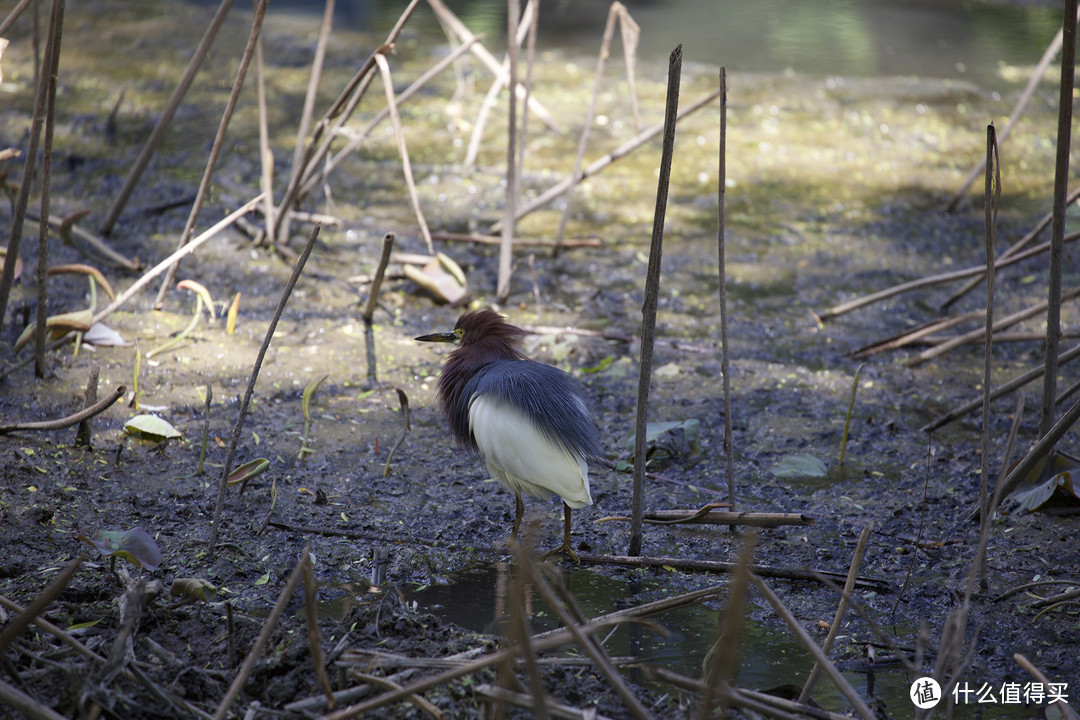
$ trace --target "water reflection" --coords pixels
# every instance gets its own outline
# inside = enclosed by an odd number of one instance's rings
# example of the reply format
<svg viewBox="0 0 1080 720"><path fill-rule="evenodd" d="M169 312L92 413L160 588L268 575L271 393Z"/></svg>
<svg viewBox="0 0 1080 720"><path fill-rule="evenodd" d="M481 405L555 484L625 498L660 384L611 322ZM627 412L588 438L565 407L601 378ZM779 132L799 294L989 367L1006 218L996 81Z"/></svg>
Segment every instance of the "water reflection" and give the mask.
<svg viewBox="0 0 1080 720"><path fill-rule="evenodd" d="M702 677L702 660L716 637L717 609L699 604L649 618L663 628L664 634L635 623L624 624L602 639L605 650L613 657L640 658L648 664L695 678ZM458 574L450 584L428 587L409 596L422 609L470 630L491 634L501 634L511 613L508 606L513 569L508 563L503 562L477 566ZM747 619L741 635L737 685L766 691L793 685L797 690L812 669L813 660L792 634L775 625ZM630 581L618 580L579 568L564 576L569 589L586 618L651 601L669 594L659 581L636 578ZM913 709L907 693L915 678L899 667L864 666L843 673L848 681L864 699L882 706L891 717L908 717ZM561 627L557 616L530 592L525 603L533 633ZM828 679L821 676L814 688L813 699L827 710L844 711L849 707L844 697ZM1030 717L1022 706L995 707L994 718ZM952 716L958 718L980 717L975 706L958 707ZM639 674L634 681L643 682Z"/></svg>

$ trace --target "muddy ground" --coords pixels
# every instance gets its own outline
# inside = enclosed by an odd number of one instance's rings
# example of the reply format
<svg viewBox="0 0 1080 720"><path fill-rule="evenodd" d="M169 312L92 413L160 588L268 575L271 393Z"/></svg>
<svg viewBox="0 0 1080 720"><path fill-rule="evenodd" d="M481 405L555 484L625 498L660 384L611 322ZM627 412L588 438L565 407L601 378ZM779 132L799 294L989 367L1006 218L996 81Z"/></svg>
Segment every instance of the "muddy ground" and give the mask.
<svg viewBox="0 0 1080 720"><path fill-rule="evenodd" d="M442 350L413 342L418 334L452 328L460 309L437 304L392 268L375 315L378 383L369 387L361 312L383 233L394 231L401 251L424 253L390 135L373 139L306 208L341 219L325 226L273 338L237 448L237 462L266 457L270 467L243 491L228 489L214 552L207 547L221 470L252 364L292 265L233 227L182 265L178 278L196 279L223 305L242 293L235 335L219 319L201 324L181 345L139 365L138 401L183 433L166 444L127 436L121 428L138 411L120 403L95 419L92 449L74 447L75 429L0 435L0 595L27 605L82 551L89 558L42 617L72 633L92 651L136 669L168 694L213 714L308 542L319 587L320 627L334 682L352 688L342 651L381 651L422 659L499 646L501 637L458 626L414 600L420 588L449 584L485 600L496 588L461 586L462 570L505 563L514 498L487 477L481 462L450 444L433 392ZM921 347L872 357L861 370L843 467L837 461L857 362L847 352L931 317L953 286L900 296L821 324L813 314L849 297L927 274L981 263L983 218L977 201L948 216L940 209L980 150L986 119L1004 116L1022 85L1013 80L999 98L973 84L906 78L871 81L790 75L730 77L727 215L734 468L740 510L804 513L816 524L763 530L753 556L760 565L846 573L859 532L874 523L862 574L880 583L853 596L866 615L845 620L833 657L850 668L865 667L868 645L881 656L920 653L921 671L933 671L943 626L964 595L979 529L966 519L978 498L980 451L977 415L952 424L927 441L922 425L980 392L981 349L972 345L915 368L905 364ZM638 333L659 145L655 141L577 190L568 236L600 238L602 247L573 248L554 260L544 248L520 249L512 295L499 309L535 334L525 341L530 355L572 371L586 386L612 465L628 460L638 374ZM644 500L646 509L691 508L726 500L716 264L718 108L715 104L681 124L667 228L650 420L700 422L700 437L669 440L655 457ZM974 685L1028 681L1011 656L1022 652L1052 680L1080 688L1080 630L1074 605L1041 610L1035 601L1067 585L996 598L1026 582L1076 578L1075 517L1038 511L995 518L987 552L989 588L973 594L966 634L971 655L962 679ZM53 215L91 208L88 229L101 219L171 87L170 79L78 60L99 29L91 16L69 17L58 120ZM457 86L446 77L404 115L423 205L433 229L483 229L500 216L503 115L498 112L477 170L463 170L459 160L482 89L447 102ZM191 202L163 208L194 193L230 78L224 61L187 105L109 242L123 254L151 264L172 250ZM126 674L111 675L34 629L5 650L6 681L64 715L87 717L95 701L110 718L190 716ZM101 367L101 392L133 382L135 347L66 347L50 354L44 380L27 367L6 372L0 402L2 422L45 420L75 412L92 365ZM214 601L184 605L164 595L149 600L126 650L118 638L122 586L104 559L77 535L145 527L162 551L159 569L128 571L151 582L197 577L218 588ZM1022 235L1049 206L1055 87L1044 81L1027 122L1003 155L1005 184L998 234L1004 243ZM303 591L296 593L231 710L236 718L257 702L274 709L319 694L303 623ZM590 61L561 58L538 67L537 94L571 130L539 135L524 172L525 194L533 196L569 170L591 75ZM268 35L277 172L285 176L311 45L271 20ZM574 546L583 555L623 555L629 543L626 522L600 520L630 513L632 480L623 470L595 467L592 475L595 506L574 513ZM663 566L640 568L553 560L552 573L596 573L636 589L620 602L629 606L726 581L727 576ZM247 102L199 227L257 193L259 171L252 99ZM173 291L160 312L151 308L155 283L105 322L144 353L181 331L191 316L193 298ZM646 526L643 554L649 557L733 561L740 535L712 527ZM616 718L629 715L609 683L589 664L555 664L542 669L545 690L560 702ZM821 640L836 608L836 592L810 580L772 579L771 585L805 628ZM21 147L32 98L29 63L8 50L4 81L18 85L2 112L0 146ZM497 251L491 246L438 242L467 271L472 306L493 306ZM426 697L448 717L477 717L480 685L497 681L490 668L435 688ZM2 330L8 348L32 313L37 232L27 224L22 251L26 263ZM1010 312L1046 293L1043 265L1034 260L999 277L998 302ZM690 696L634 673L632 687L657 717L685 717ZM599 108L610 121L593 136L605 150L632 136L618 80ZM169 49L140 41L154 20L113 14L106 40L153 55ZM562 524L558 504L530 500L528 517L538 550L555 545ZM995 383L1042 360L1038 341L995 348ZM50 263L90 262L121 289L136 279L73 243L56 243ZM61 276L50 284L50 313L86 307L86 279ZM664 67L646 64L638 81L647 122L662 118ZM1015 403L1012 396L993 404L990 468L999 469ZM346 36L331 43L327 100L356 67ZM777 477L776 463L805 452L830 467L825 479ZM400 47L394 72L414 78L437 51L413 38ZM687 64L683 103L716 88L716 69ZM755 627L786 633L764 599L751 592L747 612ZM551 238L559 215L547 209L525 219L522 235ZM1034 440L1037 390L1030 390L1017 445L1022 453ZM409 396L412 428L383 473L402 426L395 387ZM213 388L205 472L197 474L207 385ZM325 376L312 399L308 451L303 457L303 388ZM910 717L909 703L877 699L883 717ZM396 703L372 717L420 717L418 706ZM246 27L236 19L225 35L242 43ZM109 121L119 86L128 94ZM978 309L978 290L958 306ZM358 672L395 673L355 662ZM311 227L296 227L295 250ZM22 166L7 160L8 183Z"/></svg>

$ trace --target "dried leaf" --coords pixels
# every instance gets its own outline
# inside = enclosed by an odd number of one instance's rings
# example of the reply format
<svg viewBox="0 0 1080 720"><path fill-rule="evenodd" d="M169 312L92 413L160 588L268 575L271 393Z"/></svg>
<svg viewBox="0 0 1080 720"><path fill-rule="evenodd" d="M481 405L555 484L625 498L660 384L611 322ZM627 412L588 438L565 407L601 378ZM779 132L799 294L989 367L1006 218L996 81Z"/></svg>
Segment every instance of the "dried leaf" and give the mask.
<svg viewBox="0 0 1080 720"><path fill-rule="evenodd" d="M148 439L160 441L181 437L181 433L174 428L170 423L154 415L146 414L140 414L125 422L124 429L127 433L144 437Z"/></svg>
<svg viewBox="0 0 1080 720"><path fill-rule="evenodd" d="M226 332L229 335L233 335L235 331L235 328L238 312L241 297L241 293L237 292L227 311Z"/></svg>
<svg viewBox="0 0 1080 720"><path fill-rule="evenodd" d="M119 557L145 569L156 570L161 564L161 553L157 544L145 529L141 527L136 527L126 531L115 531L99 530L92 539L79 534L78 538L94 547L103 555L107 557Z"/></svg>
<svg viewBox="0 0 1080 720"><path fill-rule="evenodd" d="M227 480L227 485L230 486L240 483L245 483L250 480L266 471L269 466L269 460L262 458L258 458L240 465L231 472Z"/></svg>
<svg viewBox="0 0 1080 720"><path fill-rule="evenodd" d="M304 418L307 422L311 422L310 411L310 405L312 397L320 385L327 379L328 375L325 375L319 379L308 384L305 388L302 395L302 410Z"/></svg>
<svg viewBox="0 0 1080 720"><path fill-rule="evenodd" d="M804 453L796 453L782 457L773 468L773 474L779 478L791 478L795 477L806 478L823 478L827 476L827 467L824 462L814 456Z"/></svg>
<svg viewBox="0 0 1080 720"><path fill-rule="evenodd" d="M194 280L186 279L181 281L177 285L177 289L187 289L197 293L202 299L212 319L216 318L212 296L206 287Z"/></svg>
<svg viewBox="0 0 1080 720"><path fill-rule="evenodd" d="M200 578L177 578L172 584L170 591L172 597L182 596L193 601L210 602L216 598L217 594L217 589L212 583Z"/></svg>
<svg viewBox="0 0 1080 720"><path fill-rule="evenodd" d="M131 342L127 341L116 331L101 323L95 323L83 334L83 343L103 347L123 347L132 346Z"/></svg>
<svg viewBox="0 0 1080 720"><path fill-rule="evenodd" d="M115 293L109 282L101 271L94 267L86 264L75 263L55 266L48 269L48 275L75 274L87 275L97 282L110 299L115 301L116 297Z"/></svg>
<svg viewBox="0 0 1080 720"><path fill-rule="evenodd" d="M453 305L465 298L468 293L467 286L464 281L464 275L460 268L451 260L447 257L442 261L437 257L421 269L407 264L403 265L403 272L407 278L426 290L438 300ZM446 267L455 267L457 272L450 270Z"/></svg>
<svg viewBox="0 0 1080 720"><path fill-rule="evenodd" d="M90 327L90 321L93 316L91 310L87 309L53 316L46 319L46 327L49 331L50 337L54 338L72 331L79 332L86 332ZM13 353L18 353L33 337L36 327L36 323L30 323L20 335L13 347Z"/></svg>
<svg viewBox="0 0 1080 720"><path fill-rule="evenodd" d="M1032 511L1041 507L1057 497L1074 501L1080 499L1079 488L1073 483L1073 475L1080 470L1080 460L1060 452L1055 452L1048 458L1037 464L1030 476L1036 479L1021 486L1011 494L1011 498L1018 503L1018 511Z"/></svg>

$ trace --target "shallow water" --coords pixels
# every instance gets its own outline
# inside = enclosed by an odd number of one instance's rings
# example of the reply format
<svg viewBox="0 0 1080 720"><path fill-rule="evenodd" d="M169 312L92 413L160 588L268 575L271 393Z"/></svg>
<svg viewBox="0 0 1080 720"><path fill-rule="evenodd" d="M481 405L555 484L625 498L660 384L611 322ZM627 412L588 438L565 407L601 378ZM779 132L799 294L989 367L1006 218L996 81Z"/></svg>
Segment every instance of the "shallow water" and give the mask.
<svg viewBox="0 0 1080 720"><path fill-rule="evenodd" d="M668 635L628 623L603 638L604 648L611 657L638 658L645 665L662 668L693 678L702 678L704 659L717 635L718 604L714 602L673 610L648 619L659 624ZM432 585L407 594L421 608L468 629L489 634L499 634L512 614L506 603L511 574L506 563L477 565L453 576L448 584ZM813 665L813 660L794 636L771 621L764 622L751 617L746 620L740 640L740 662L735 682L741 687L764 691L804 682ZM587 618L659 599L669 593L657 579L621 581L579 567L566 572L566 585ZM908 717L915 711L908 694L915 677L899 666L858 671L846 670L839 664L845 678L867 703L880 703L892 717ZM847 712L851 705L823 672L819 674L812 697L821 707L836 712ZM999 705L990 709L960 705L952 716L960 718L1013 718L1032 717L1021 705ZM533 594L527 601L531 630L540 632L561 627L560 620ZM912 628L886 627L890 637L911 637ZM855 639L840 633L834 647L854 644ZM878 657L884 657L889 651L878 648ZM641 677L638 671L631 671L639 682ZM871 638L861 637L857 640L867 642ZM824 640L823 630L817 640Z"/></svg>

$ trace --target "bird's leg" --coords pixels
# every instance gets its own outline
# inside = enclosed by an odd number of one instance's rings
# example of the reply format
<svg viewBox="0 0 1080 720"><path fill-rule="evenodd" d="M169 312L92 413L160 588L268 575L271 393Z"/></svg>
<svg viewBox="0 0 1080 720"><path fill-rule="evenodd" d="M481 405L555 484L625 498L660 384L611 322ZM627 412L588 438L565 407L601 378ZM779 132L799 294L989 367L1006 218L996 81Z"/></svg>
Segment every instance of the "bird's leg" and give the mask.
<svg viewBox="0 0 1080 720"><path fill-rule="evenodd" d="M564 525L563 542L561 546L546 554L549 555L561 552L565 554L571 558L574 562L580 564L580 559L572 547L570 534L571 530L571 508L564 501Z"/></svg>
<svg viewBox="0 0 1080 720"><path fill-rule="evenodd" d="M513 524L512 537L516 538L520 527L524 512L524 508L522 499L520 493L515 493L516 507L516 512L514 526Z"/></svg>

